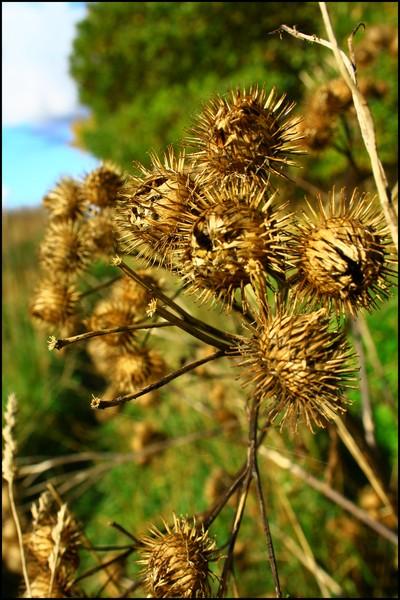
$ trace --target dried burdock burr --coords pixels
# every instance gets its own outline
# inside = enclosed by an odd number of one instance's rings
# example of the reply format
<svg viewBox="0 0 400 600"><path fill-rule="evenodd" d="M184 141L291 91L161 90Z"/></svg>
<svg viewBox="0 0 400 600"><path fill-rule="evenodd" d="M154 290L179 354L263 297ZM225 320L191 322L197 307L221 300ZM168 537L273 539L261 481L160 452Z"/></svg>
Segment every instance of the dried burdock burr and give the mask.
<svg viewBox="0 0 400 600"><path fill-rule="evenodd" d="M156 155L152 155L152 165L150 170L139 164L140 175L129 177L117 206L116 221L119 231L119 243L121 248L128 253L138 249L145 258L152 259L156 258L168 266L171 258L169 254L176 242L177 226L181 219L181 215L185 210L189 199L194 192L196 185L186 167L184 153L176 156L170 147L164 158L163 164Z"/></svg>
<svg viewBox="0 0 400 600"><path fill-rule="evenodd" d="M30 307L30 311L36 322L43 325L52 330L57 329L66 333L74 330L77 319L77 312L80 295L73 284L71 284L61 278L54 279L49 277L45 277L40 281L36 290Z"/></svg>
<svg viewBox="0 0 400 600"><path fill-rule="evenodd" d="M166 369L166 364L162 356L157 351L145 347L141 347L124 352L115 357L113 372L113 380L119 388L121 392L134 392L156 381L165 375Z"/></svg>
<svg viewBox="0 0 400 600"><path fill-rule="evenodd" d="M82 217L85 213L88 207L88 203L82 189L82 184L78 181L70 177L63 177L57 184L43 199L43 204L49 213L50 219L69 220L76 220Z"/></svg>
<svg viewBox="0 0 400 600"><path fill-rule="evenodd" d="M107 207L99 211L92 213L87 222L87 227L88 233L94 248L94 253L102 257L108 257L115 254L117 247L116 239L117 233L116 226L114 222L114 207Z"/></svg>
<svg viewBox="0 0 400 600"><path fill-rule="evenodd" d="M50 222L45 236L40 246L39 257L42 268L46 271L53 273L59 273L60 276L74 278L83 272L88 265L92 257L93 251L93 245L86 224L70 220L57 221Z"/></svg>
<svg viewBox="0 0 400 600"><path fill-rule="evenodd" d="M85 322L89 330L100 330L126 327L134 325L143 317L143 312L137 309L133 303L116 298L110 297L98 301L94 308L91 316ZM124 332L108 334L101 337L105 345L118 347L119 349L126 348L131 348L135 343L135 331L129 330Z"/></svg>
<svg viewBox="0 0 400 600"><path fill-rule="evenodd" d="M236 291L240 290L242 302L246 302L246 285L251 283L256 290L258 284L269 285L268 276L280 280L284 279L287 259L285 247L286 234L285 230L290 218L270 193L265 185L259 179L238 177L226 180L222 186L204 192L204 198L198 200L195 211L187 215L186 220L180 227L181 234L178 264L183 278L190 291L194 292L200 300L218 299L224 302L228 308L233 304Z"/></svg>
<svg viewBox="0 0 400 600"><path fill-rule="evenodd" d="M141 285L127 276L123 276L111 286L111 298L112 298L120 302L131 304L137 312L144 315L147 307L152 297L151 293L149 292ZM159 287L159 280L148 270L140 270L140 269L135 272L147 283Z"/></svg>
<svg viewBox="0 0 400 600"><path fill-rule="evenodd" d="M124 184L125 179L121 169L110 161L106 161L88 174L83 182L83 190L86 197L89 202L101 208L110 207L115 206L119 194Z"/></svg>
<svg viewBox="0 0 400 600"><path fill-rule="evenodd" d="M313 424L323 427L339 413L344 411L344 406L346 402L345 391L355 379L355 367L352 352L347 342L345 334L331 326L327 310L323 308L313 312L301 312L293 305L284 306L280 304L274 315L261 312L251 336L243 341L239 349L243 357L241 364L244 380L254 386L254 392L274 419L279 417L282 426L287 422L296 430L299 419L303 419L311 431Z"/></svg>
<svg viewBox="0 0 400 600"><path fill-rule="evenodd" d="M334 190L330 193L329 205L325 209L320 197L314 206L308 203L310 213L304 213L303 218L297 225L297 231L294 235L295 240L293 261L298 270L295 292L297 296L312 302L326 304L335 308L338 313L343 312L354 315L362 308L371 309L388 296L393 272L389 265L394 259L390 237L382 214L372 198L365 194L359 194L355 189L349 199L343 189L338 195Z"/></svg>
<svg viewBox="0 0 400 600"><path fill-rule="evenodd" d="M300 152L297 144L299 137L295 130L299 120L288 116L294 107L294 103L287 100L285 94L279 97L273 88L269 94L263 89L252 87L248 90L233 90L228 97L217 96L207 104L195 123L191 131L191 136L187 141L190 146L198 149L191 157L196 161L197 168L204 171L214 178L218 178L233 174L254 174L268 181L270 173L282 175L282 168L293 163L290 156Z"/></svg>
<svg viewBox="0 0 400 600"><path fill-rule="evenodd" d="M142 544L140 564L142 564L148 593L154 598L205 598L210 597L210 577L209 562L215 559L215 543L206 531L193 520L178 518L174 515L174 524L170 526L164 523L165 531L162 532L153 527L150 535L142 538Z"/></svg>

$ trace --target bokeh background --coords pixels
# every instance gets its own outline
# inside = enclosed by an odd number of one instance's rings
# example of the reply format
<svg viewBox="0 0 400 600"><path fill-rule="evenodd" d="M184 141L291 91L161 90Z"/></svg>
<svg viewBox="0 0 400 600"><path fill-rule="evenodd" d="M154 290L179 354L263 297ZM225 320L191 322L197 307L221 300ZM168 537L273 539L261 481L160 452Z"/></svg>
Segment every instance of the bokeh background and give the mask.
<svg viewBox="0 0 400 600"><path fill-rule="evenodd" d="M62 176L82 177L104 159L111 159L130 173L134 160L149 165L149 152L163 153L169 143L177 147L195 115L213 94L253 84L277 89L297 102L296 114L307 114L312 96L318 87L338 76L329 51L273 32L283 23L324 37L318 3L198 2L3 2L3 400L13 390L21 403L18 425L19 456L25 462L86 452L123 454L135 447L135 423L148 421L169 440L213 429L216 415L206 409L211 387L222 384L235 412L244 400L224 369L186 377L163 391L156 407L130 406L114 419L99 422L89 407L91 394L102 392L105 383L93 368L83 346L60 354L47 352L46 335L33 327L28 308L38 276L37 250L48 220L40 201ZM35 478L21 480L19 499L22 513L51 478L83 523L90 541L99 544L127 543L108 523L114 519L132 532L143 532L148 524L172 513L192 514L207 508L210 477L217 468L232 474L241 464L244 448L227 434L222 440L199 435L197 441L171 448L147 463L106 461L56 467ZM330 589L330 595L396 597L396 561L394 547L301 480L266 461L266 485L283 588L292 597L317 597L322 592L312 569L306 568L299 557L305 551L295 533L301 528L317 564L334 579L341 591ZM397 177L397 2L341 2L328 4L339 43L346 50L348 34L361 22L366 25L356 33L354 43L367 55L358 74L370 83L369 103L376 125L379 152L392 188ZM371 342L365 349L369 388L375 426L376 448L370 449L363 438L361 396L355 391L346 424L395 503L397 484L397 293L388 302L366 318ZM332 428L313 435L301 430L294 438L273 433L267 446L333 487L393 530L395 522L381 510L371 483ZM296 184L285 182L285 193L296 206L317 189L326 191L334 185L374 190L367 156L362 145L353 114L335 123L333 143L300 159L301 169L292 174ZM239 594L267 598L274 590L266 571L256 508L251 506L241 534L242 553L237 559ZM201 351L189 339L167 337L158 341L172 367ZM5 597L15 597L19 579L18 566L3 560ZM87 276L91 283L116 274L110 264L98 263ZM220 544L225 542L232 515L230 507L214 528ZM221 315L199 311L209 322L220 323ZM87 580L89 594L98 592L102 582ZM93 565L93 557L86 557L82 569ZM136 568L128 564L128 573L134 578ZM185 299L191 310L200 310Z"/></svg>

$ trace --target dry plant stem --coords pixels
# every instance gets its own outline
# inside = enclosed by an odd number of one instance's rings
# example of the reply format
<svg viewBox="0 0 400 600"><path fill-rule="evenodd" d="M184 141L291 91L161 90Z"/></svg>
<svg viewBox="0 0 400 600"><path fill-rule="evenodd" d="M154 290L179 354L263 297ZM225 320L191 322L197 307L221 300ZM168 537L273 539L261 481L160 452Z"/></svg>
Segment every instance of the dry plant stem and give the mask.
<svg viewBox="0 0 400 600"><path fill-rule="evenodd" d="M257 496L261 518L267 545L267 550L268 558L274 582L275 590L275 594L278 599L282 597L277 566L271 533L267 513L265 500L262 487L260 474L258 464L257 453L255 450L254 455L253 476L255 480Z"/></svg>
<svg viewBox="0 0 400 600"><path fill-rule="evenodd" d="M337 42L333 32L328 13L324 1L319 3L330 42L316 36L302 33L286 25L281 25L277 31L283 31L298 39L304 40L312 43L316 43L328 48L333 51L341 74L351 90L354 104L364 143L370 159L374 179L376 184L381 205L396 248L398 248L398 235L396 214L390 200L388 186L385 174L377 152L374 125L367 103L365 99L355 84L355 78L353 65L345 53L338 48Z"/></svg>
<svg viewBox="0 0 400 600"><path fill-rule="evenodd" d="M208 333L215 336L221 340L225 340L231 343L236 340L236 336L220 330L197 319L191 315L163 293L157 286L145 281L123 261L116 260L115 263L124 273L133 279L160 300L181 316L183 320Z"/></svg>
<svg viewBox="0 0 400 600"><path fill-rule="evenodd" d="M92 408L99 409L103 409L123 404L128 401L133 400L151 391L161 388L172 380L194 369L207 362L226 356L226 350L218 350L217 352L207 357L187 364L154 383L147 386L138 392L120 397L110 401L105 401L98 398L93 398L91 405Z"/></svg>
<svg viewBox="0 0 400 600"><path fill-rule="evenodd" d="M142 330L165 327L172 326L172 323L149 323L147 324L139 324L135 325L97 330L87 332L66 338L54 339L50 338L49 344L49 348L59 350L71 344L77 343L94 337L137 330Z"/></svg>
<svg viewBox="0 0 400 600"><path fill-rule="evenodd" d="M114 563L131 555L135 551L135 547L131 547L131 548L127 550L119 555L108 560L103 563L101 563L97 566L90 569L75 579L74 582L75 583L93 575L109 566Z"/></svg>
<svg viewBox="0 0 400 600"><path fill-rule="evenodd" d="M364 429L365 439L368 445L373 448L376 448L375 433L375 429L369 392L368 379L366 368L366 363L364 349L361 340L360 328L359 328L357 319L351 319L351 327L353 335L353 342L359 362L360 370L360 387L362 411L362 420Z"/></svg>
<svg viewBox="0 0 400 600"><path fill-rule="evenodd" d="M87 290L81 294L81 298L85 297L91 294L101 290L107 287L108 287L120 279L121 279L121 275L117 275L117 276L105 282Z"/></svg>
<svg viewBox="0 0 400 600"><path fill-rule="evenodd" d="M9 480L8 485L8 490L11 510L13 518L17 533L20 552L24 581L27 591L28 597L32 597L29 578L28 576L26 560L24 548L22 532L20 523L16 507L13 488L13 482Z"/></svg>
<svg viewBox="0 0 400 600"><path fill-rule="evenodd" d="M342 419L338 416L334 416L334 420L340 437L365 475L373 488L385 506L391 508L394 515L393 508L389 499L383 488L381 483L371 467L366 460L363 453L359 448L354 439L344 424Z"/></svg>
<svg viewBox="0 0 400 600"><path fill-rule="evenodd" d="M330 595L328 587L323 577L321 577L320 571L316 562L314 555L300 524L298 519L283 488L280 491L280 496L284 510L289 519L289 520L299 541L301 548L299 548L300 553L304 558L303 564L307 563L307 567L314 576L319 587L323 598L328 598ZM338 594L342 592L338 585L334 593ZM288 541L292 542L292 538L288 538Z"/></svg>
<svg viewBox="0 0 400 600"><path fill-rule="evenodd" d="M313 488L344 509L384 538L396 546L398 545L398 538L396 534L385 526L375 520L370 518L368 514L338 492L325 483L319 480L278 452L274 450L263 447L260 450L260 454L280 467L288 471L298 478L304 481Z"/></svg>
<svg viewBox="0 0 400 600"><path fill-rule="evenodd" d="M372 366L376 372L383 386L384 398L387 404L395 411L394 414L395 418L398 419L397 409L395 401L389 387L385 374L383 366L378 355L377 350L366 320L364 316L360 315L357 320L357 325Z"/></svg>

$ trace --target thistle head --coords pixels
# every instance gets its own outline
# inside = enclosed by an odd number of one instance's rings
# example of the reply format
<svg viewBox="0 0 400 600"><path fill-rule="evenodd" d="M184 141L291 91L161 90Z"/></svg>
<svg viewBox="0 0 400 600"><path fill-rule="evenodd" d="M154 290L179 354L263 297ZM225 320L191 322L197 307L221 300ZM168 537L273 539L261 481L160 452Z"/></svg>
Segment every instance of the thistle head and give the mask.
<svg viewBox="0 0 400 600"><path fill-rule="evenodd" d="M184 518L177 518L174 514L174 523L171 527L166 524L164 533L155 528L151 529L151 535L142 538L143 547L141 551L142 557L139 562L143 565L143 569L147 590L152 597L159 598L177 597L182 598L205 598L210 596L209 569L209 562L214 559L215 549L215 543L204 528L197 525L195 521L190 521Z"/></svg>
<svg viewBox="0 0 400 600"><path fill-rule="evenodd" d="M338 313L344 312L354 316L361 308L371 309L388 296L390 285L390 278L393 273L388 264L394 260L390 237L381 212L367 195L361 195L355 190L349 200L342 189L338 197L332 190L328 208L325 209L320 198L315 209L309 204L310 214L305 214L302 222L298 224L295 239L293 262L298 268L298 281L295 292L300 297L318 303L325 303L335 308Z"/></svg>
<svg viewBox="0 0 400 600"><path fill-rule="evenodd" d="M242 301L246 300L245 287L248 283L256 287L256 282L271 275L276 278L284 278L286 258L285 245L283 241L285 237L285 227L289 218L281 207L277 206L265 185L260 180L245 178L235 178L225 182L220 187L204 191L204 199L197 203L181 228L179 267L191 290L197 294L200 299L216 298L223 301L228 308L232 305L236 291L240 290Z"/></svg>
<svg viewBox="0 0 400 600"><path fill-rule="evenodd" d="M83 191L81 183L70 177L66 177L60 179L56 186L44 197L43 204L48 211L51 219L66 220L76 220L83 216L87 208L87 201Z"/></svg>
<svg viewBox="0 0 400 600"><path fill-rule="evenodd" d="M74 277L84 271L91 259L93 251L92 241L86 225L76 221L68 220L57 221L50 221L47 232L40 246L39 253L39 257L42 267L46 270L53 273L57 272L64 277Z"/></svg>
<svg viewBox="0 0 400 600"><path fill-rule="evenodd" d="M35 292L33 300L30 307L31 314L37 323L43 325L52 330L56 329L71 332L74 328L77 318L77 312L80 295L73 284L71 284L63 279L54 279L50 277L46 277L41 280Z"/></svg>
<svg viewBox="0 0 400 600"><path fill-rule="evenodd" d="M124 176L119 167L108 161L106 161L88 174L83 182L83 191L88 201L92 204L101 208L114 206L121 190L124 184Z"/></svg>
<svg viewBox="0 0 400 600"><path fill-rule="evenodd" d="M246 340L239 349L243 357L242 363L244 380L255 385L255 393L267 407L269 413L273 418L280 417L281 427L287 420L296 430L298 420L303 419L312 431L313 424L322 427L338 413L344 412L345 390L354 379L355 371L352 353L343 332L332 327L326 309L310 312L300 312L293 306L278 307L275 315L260 315L251 337Z"/></svg>
<svg viewBox="0 0 400 600"><path fill-rule="evenodd" d="M150 170L139 164L139 168L141 172L139 176L131 176L127 182L117 206L116 221L119 232L119 244L124 251L129 253L138 248L144 256L150 259L156 256L160 261L168 262L169 252L176 242L177 227L186 206L195 186L188 172L183 154L176 157L171 148L164 158L164 164L156 156L152 155L152 165Z"/></svg>
<svg viewBox="0 0 400 600"><path fill-rule="evenodd" d="M166 371L166 365L164 360L160 354L156 351L145 347L133 348L129 351L120 353L115 359L113 374L113 380L115 377L115 383L119 388L121 392L135 392L164 376Z"/></svg>
<svg viewBox="0 0 400 600"><path fill-rule="evenodd" d="M239 89L232 91L229 97L216 97L207 104L194 125L188 143L199 149L193 156L197 162L199 168L207 172L215 178L219 178L236 173L243 174L255 174L266 181L271 173L282 175L282 166L293 164L290 156L299 152L297 145L299 138L295 131L298 120L288 117L295 104L287 100L285 95L278 97L274 88L267 96L266 90L253 87L247 91Z"/></svg>

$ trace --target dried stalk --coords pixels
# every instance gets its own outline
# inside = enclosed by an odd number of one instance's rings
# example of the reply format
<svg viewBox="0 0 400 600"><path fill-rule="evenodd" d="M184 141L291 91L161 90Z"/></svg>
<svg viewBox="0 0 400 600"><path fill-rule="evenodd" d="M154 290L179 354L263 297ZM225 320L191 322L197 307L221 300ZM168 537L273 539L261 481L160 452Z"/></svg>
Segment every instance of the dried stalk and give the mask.
<svg viewBox="0 0 400 600"><path fill-rule="evenodd" d="M327 41L314 35L308 35L300 32L286 25L281 25L277 32L283 31L296 38L321 45L330 49L334 53L340 73L351 90L354 104L363 140L370 159L371 166L381 205L396 249L398 249L398 238L397 217L390 198L390 193L385 173L377 152L374 123L365 98L361 93L356 84L354 67L345 53L339 49L330 21L325 2L319 2L324 22L330 41Z"/></svg>

